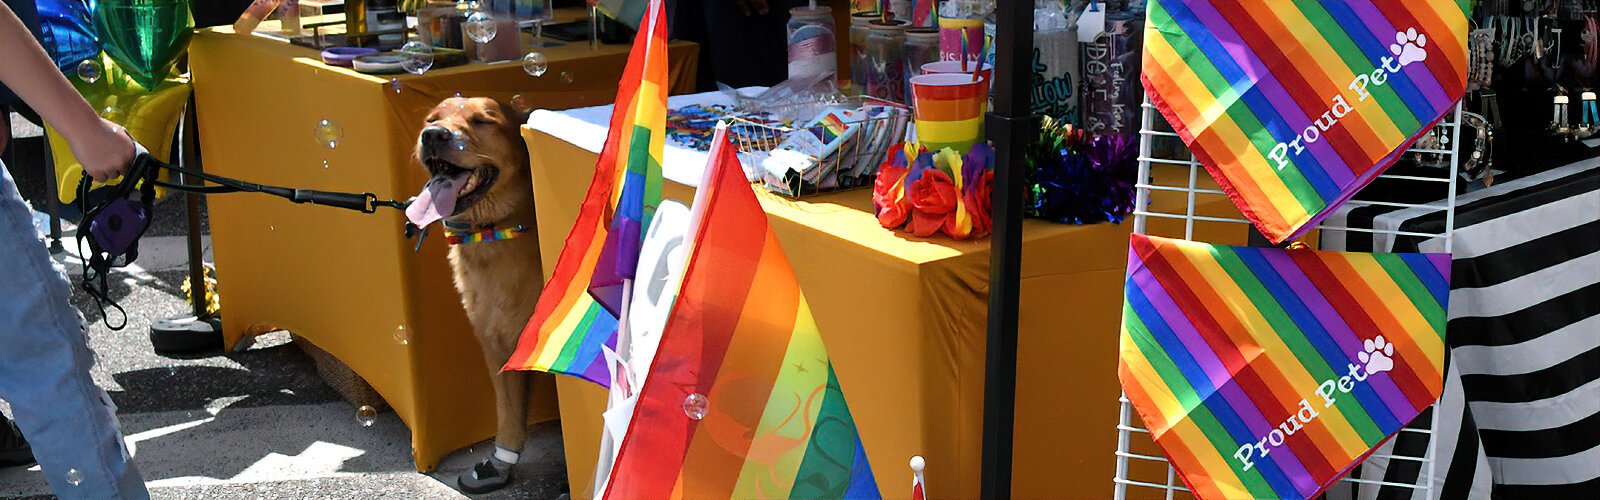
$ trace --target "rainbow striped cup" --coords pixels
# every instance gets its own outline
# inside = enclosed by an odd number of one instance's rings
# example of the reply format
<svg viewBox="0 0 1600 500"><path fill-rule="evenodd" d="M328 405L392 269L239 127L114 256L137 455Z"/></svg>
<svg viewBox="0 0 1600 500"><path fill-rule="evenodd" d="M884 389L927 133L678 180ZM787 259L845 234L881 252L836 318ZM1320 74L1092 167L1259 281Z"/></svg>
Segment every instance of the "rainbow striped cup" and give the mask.
<svg viewBox="0 0 1600 500"><path fill-rule="evenodd" d="M964 62L960 61L942 61L927 63L920 68L922 74L959 73L969 75L979 62L975 60ZM983 81L983 94L992 95L990 88L992 81L993 64L984 63L978 72Z"/></svg>
<svg viewBox="0 0 1600 500"><path fill-rule="evenodd" d="M927 74L913 77L910 82L914 92L914 113L919 143L930 151L938 151L948 146L961 154L967 152L973 145L982 140L984 113L987 97L987 81L980 76L976 81L970 74Z"/></svg>
<svg viewBox="0 0 1600 500"><path fill-rule="evenodd" d="M926 63L922 65L920 69L922 74L961 73L965 73L970 74L979 62L972 60L964 63L960 61L941 61ZM990 78L993 70L993 65L988 63L983 63L982 67L979 71L980 76L986 79Z"/></svg>

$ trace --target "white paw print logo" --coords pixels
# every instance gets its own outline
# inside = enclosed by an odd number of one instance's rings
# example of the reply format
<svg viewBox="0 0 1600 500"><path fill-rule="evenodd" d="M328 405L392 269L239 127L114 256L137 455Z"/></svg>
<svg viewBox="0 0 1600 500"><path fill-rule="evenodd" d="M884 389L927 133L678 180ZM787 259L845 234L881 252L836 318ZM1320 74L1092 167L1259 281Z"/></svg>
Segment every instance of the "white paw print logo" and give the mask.
<svg viewBox="0 0 1600 500"><path fill-rule="evenodd" d="M1415 28L1409 28L1404 32L1397 32L1395 36L1396 43L1390 45L1389 51L1398 58L1398 63L1402 66L1425 60L1428 55L1424 49L1427 44L1427 39L1425 34L1418 33Z"/></svg>
<svg viewBox="0 0 1600 500"><path fill-rule="evenodd" d="M1389 343L1380 335L1372 339L1368 339L1363 342L1363 351L1358 354L1358 359L1364 363L1366 372L1369 375L1392 370L1394 366L1393 357L1395 349L1393 343Z"/></svg>

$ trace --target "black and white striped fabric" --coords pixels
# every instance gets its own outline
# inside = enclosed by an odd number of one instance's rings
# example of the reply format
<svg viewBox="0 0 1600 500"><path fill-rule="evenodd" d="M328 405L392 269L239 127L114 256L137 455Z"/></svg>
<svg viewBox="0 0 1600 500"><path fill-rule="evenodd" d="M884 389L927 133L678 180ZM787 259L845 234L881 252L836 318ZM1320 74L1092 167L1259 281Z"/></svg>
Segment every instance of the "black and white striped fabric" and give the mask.
<svg viewBox="0 0 1600 500"><path fill-rule="evenodd" d="M1440 413L1433 477L1436 498L1534 498L1539 499L1600 498L1600 158L1594 158L1458 197L1454 231L1452 285L1447 341L1451 351L1443 401L1432 410ZM1336 487L1328 493L1330 500L1354 499L1422 498L1423 463L1405 458L1423 456L1430 434L1407 429L1388 442L1351 475L1371 482ZM1327 225L1441 234L1446 216L1441 201L1428 208L1347 207L1329 218ZM1351 232L1323 231L1325 249L1384 252L1443 252L1443 239ZM1426 430L1432 416L1425 412L1412 427Z"/></svg>

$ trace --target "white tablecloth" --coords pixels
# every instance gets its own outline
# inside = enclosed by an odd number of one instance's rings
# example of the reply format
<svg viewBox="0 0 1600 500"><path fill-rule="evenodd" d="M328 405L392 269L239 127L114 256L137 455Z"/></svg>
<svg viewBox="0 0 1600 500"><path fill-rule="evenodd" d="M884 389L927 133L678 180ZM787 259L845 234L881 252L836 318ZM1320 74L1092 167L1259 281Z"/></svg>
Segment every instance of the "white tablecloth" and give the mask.
<svg viewBox="0 0 1600 500"><path fill-rule="evenodd" d="M597 154L602 149L612 113L613 105L606 105L561 111L535 110L527 121L527 126ZM666 180L696 188L701 179L708 157L708 152L679 145L668 139L663 155L663 175ZM668 100L669 110L695 105L716 105L731 106L735 103L730 97L718 91L672 96ZM749 87L739 91L746 96L765 91L765 87ZM754 179L751 172L746 170L747 177Z"/></svg>

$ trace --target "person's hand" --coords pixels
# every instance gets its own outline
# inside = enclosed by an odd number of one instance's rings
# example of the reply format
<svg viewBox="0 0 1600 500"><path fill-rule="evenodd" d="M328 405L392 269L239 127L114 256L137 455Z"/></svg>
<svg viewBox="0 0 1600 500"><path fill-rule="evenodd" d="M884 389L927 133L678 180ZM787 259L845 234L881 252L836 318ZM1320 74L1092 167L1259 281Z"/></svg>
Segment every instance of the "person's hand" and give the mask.
<svg viewBox="0 0 1600 500"><path fill-rule="evenodd" d="M748 17L754 15L765 15L770 11L766 0L734 0L742 14Z"/></svg>
<svg viewBox="0 0 1600 500"><path fill-rule="evenodd" d="M131 164L136 154L135 143L122 126L102 118L98 127L93 127L81 137L68 137L73 153L82 165L86 175L101 183L120 177Z"/></svg>

